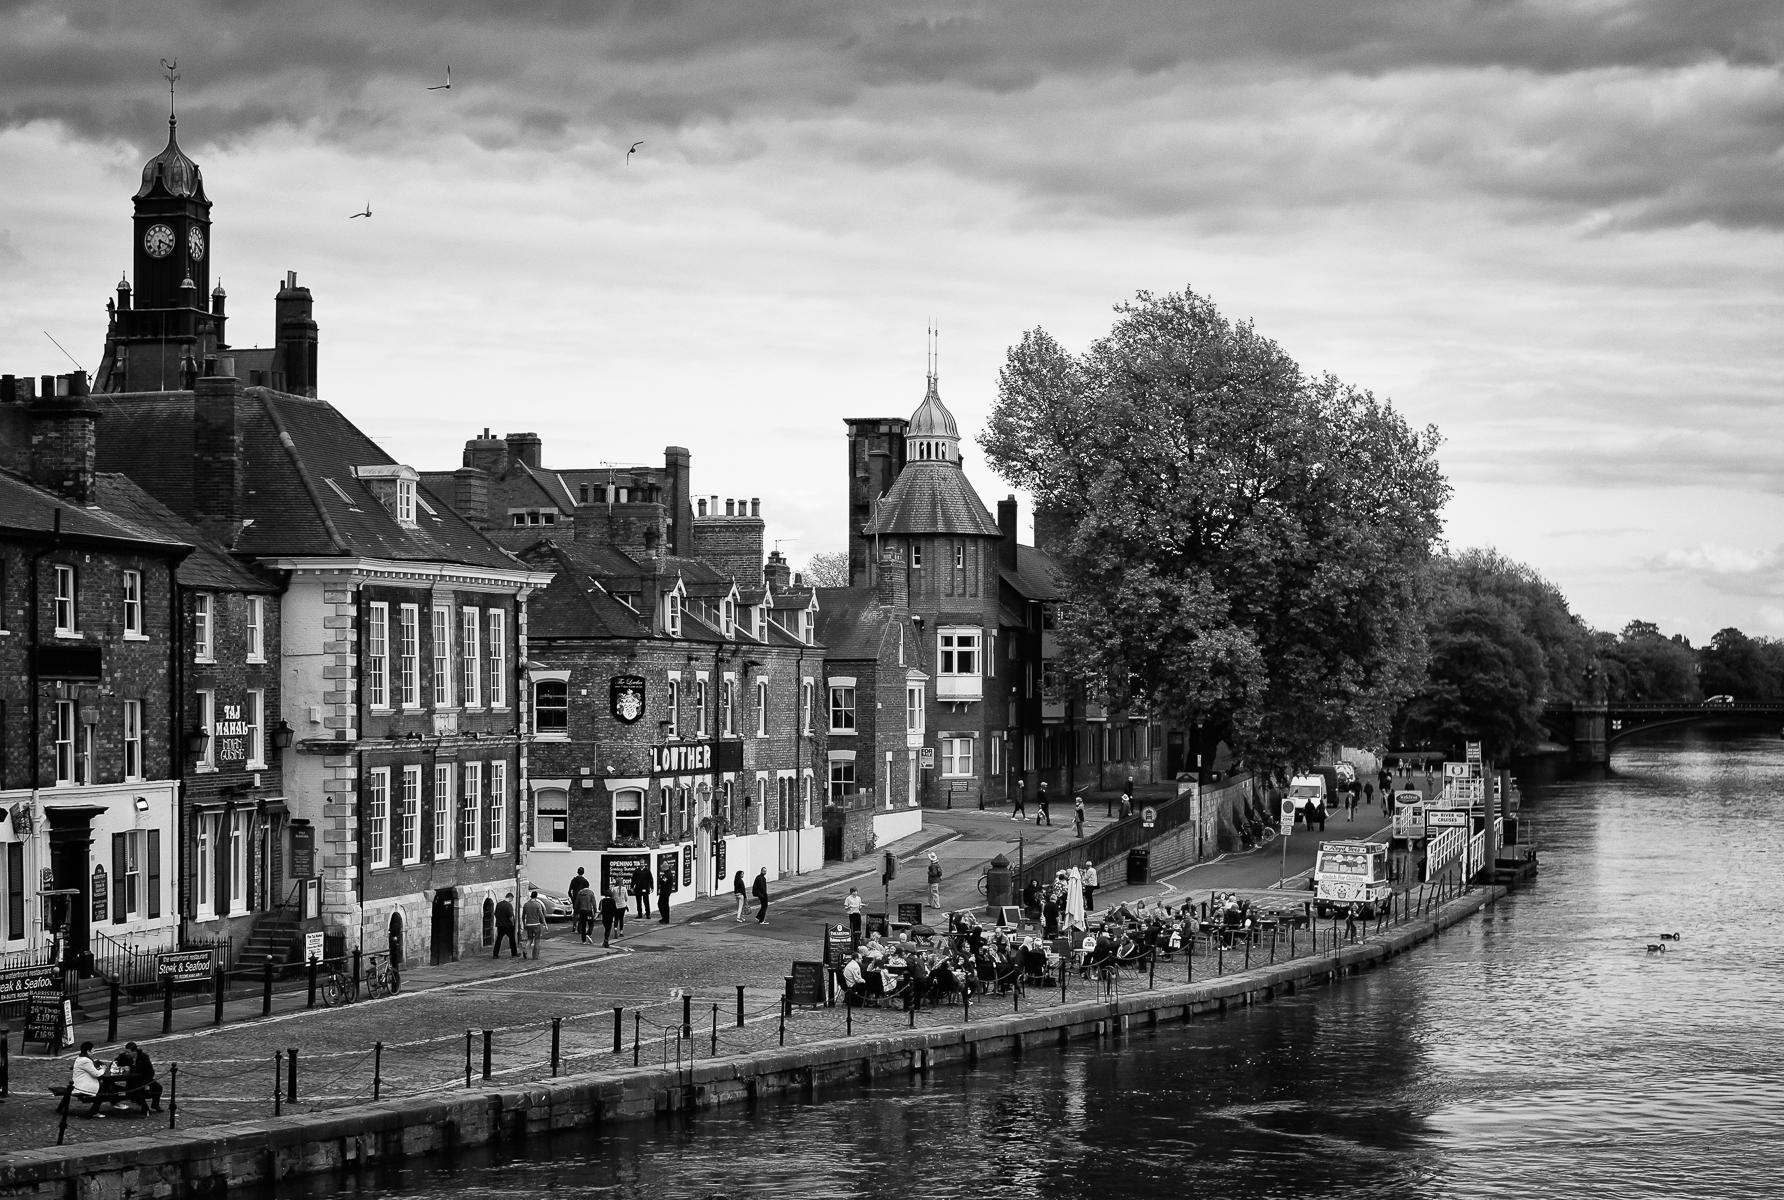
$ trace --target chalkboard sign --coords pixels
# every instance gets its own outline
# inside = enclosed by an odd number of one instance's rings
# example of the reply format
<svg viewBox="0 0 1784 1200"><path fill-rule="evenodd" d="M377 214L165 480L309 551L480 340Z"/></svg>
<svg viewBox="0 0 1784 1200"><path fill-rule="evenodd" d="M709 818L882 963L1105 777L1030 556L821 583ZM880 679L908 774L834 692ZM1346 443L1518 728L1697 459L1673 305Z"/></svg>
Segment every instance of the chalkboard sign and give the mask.
<svg viewBox="0 0 1784 1200"><path fill-rule="evenodd" d="M91 918L95 923L107 919L109 898L108 877L103 865L96 865L91 876L91 893L92 913Z"/></svg>
<svg viewBox="0 0 1784 1200"><path fill-rule="evenodd" d="M898 923L905 925L923 924L923 903L917 903L900 903L896 906Z"/></svg>
<svg viewBox="0 0 1784 1200"><path fill-rule="evenodd" d="M823 1006L826 1002L825 964L821 962L794 961L791 968L792 973L787 982L789 1002L794 1005L811 1006Z"/></svg>
<svg viewBox="0 0 1784 1200"><path fill-rule="evenodd" d="M683 888L691 887L693 883L694 855L694 846L687 845L682 848L681 859L681 884Z"/></svg>
<svg viewBox="0 0 1784 1200"><path fill-rule="evenodd" d="M713 839L712 850L715 872L714 877L722 889L727 872L727 844L724 837L720 836Z"/></svg>
<svg viewBox="0 0 1784 1200"><path fill-rule="evenodd" d="M307 821L295 820L289 825L290 841L291 878L302 880L315 876L315 854L314 827Z"/></svg>
<svg viewBox="0 0 1784 1200"><path fill-rule="evenodd" d="M851 930L842 924L826 927L824 945L824 963L839 971L855 948Z"/></svg>
<svg viewBox="0 0 1784 1200"><path fill-rule="evenodd" d="M71 1004L66 1006L61 995L34 994L29 997L25 1024L21 1044L36 1043L46 1045L52 1052L63 1042L65 1028L64 1019Z"/></svg>

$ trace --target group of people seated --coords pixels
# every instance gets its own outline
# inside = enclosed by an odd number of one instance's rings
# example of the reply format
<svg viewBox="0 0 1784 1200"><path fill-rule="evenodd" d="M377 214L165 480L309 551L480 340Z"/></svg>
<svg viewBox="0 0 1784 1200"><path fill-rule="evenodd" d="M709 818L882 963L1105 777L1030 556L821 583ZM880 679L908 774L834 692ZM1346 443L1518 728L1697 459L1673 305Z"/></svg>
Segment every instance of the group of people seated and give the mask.
<svg viewBox="0 0 1784 1200"><path fill-rule="evenodd" d="M907 931L890 941L875 931L846 958L839 974L839 983L849 1004L907 999L917 1006L947 1003L965 994L1005 993L1016 984L1019 967L1009 935L999 928L988 932L969 913L950 922L950 934L939 942L933 938L914 940Z"/></svg>
<svg viewBox="0 0 1784 1200"><path fill-rule="evenodd" d="M78 1103L88 1105L84 1115L103 1118L108 1113L137 1115L161 1110L162 1085L155 1079L155 1070L149 1055L133 1042L128 1043L112 1063L102 1065L93 1057L93 1042L83 1042L72 1066L69 1087L62 1104L69 1108Z"/></svg>

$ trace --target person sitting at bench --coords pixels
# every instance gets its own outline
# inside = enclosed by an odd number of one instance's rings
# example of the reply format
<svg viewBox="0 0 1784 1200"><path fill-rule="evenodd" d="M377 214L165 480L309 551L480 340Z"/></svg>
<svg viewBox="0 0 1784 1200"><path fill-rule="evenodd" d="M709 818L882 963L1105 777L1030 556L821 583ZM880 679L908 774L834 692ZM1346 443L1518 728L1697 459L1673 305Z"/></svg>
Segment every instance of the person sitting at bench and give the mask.
<svg viewBox="0 0 1784 1200"><path fill-rule="evenodd" d="M70 1109L75 1101L88 1104L85 1115L91 1117L105 1116L99 1109L117 1098L119 1080L113 1079L106 1070L98 1065L92 1056L93 1042L83 1042L72 1064L69 1084L58 1111Z"/></svg>
<svg viewBox="0 0 1784 1200"><path fill-rule="evenodd" d="M123 1099L129 1103L139 1105L144 1114L161 1111L162 1085L155 1079L155 1070L149 1055L134 1042L128 1042L116 1062L125 1072Z"/></svg>
<svg viewBox="0 0 1784 1200"><path fill-rule="evenodd" d="M845 1003L851 1006L860 1006L865 995L867 986L858 955L851 954L847 959L841 973L841 981L845 997Z"/></svg>

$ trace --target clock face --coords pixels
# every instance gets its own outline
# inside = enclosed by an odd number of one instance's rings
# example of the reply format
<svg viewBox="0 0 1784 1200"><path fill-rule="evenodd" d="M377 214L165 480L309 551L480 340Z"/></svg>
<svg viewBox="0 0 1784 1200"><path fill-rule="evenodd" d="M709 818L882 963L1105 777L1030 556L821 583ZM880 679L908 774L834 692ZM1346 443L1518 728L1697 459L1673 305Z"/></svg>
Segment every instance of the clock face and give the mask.
<svg viewBox="0 0 1784 1200"><path fill-rule="evenodd" d="M173 230L165 224L155 224L144 233L144 247L152 257L163 258L172 252L176 240Z"/></svg>
<svg viewBox="0 0 1784 1200"><path fill-rule="evenodd" d="M196 261L204 259L206 247L204 232L195 226L189 230L188 237L189 252L192 259Z"/></svg>

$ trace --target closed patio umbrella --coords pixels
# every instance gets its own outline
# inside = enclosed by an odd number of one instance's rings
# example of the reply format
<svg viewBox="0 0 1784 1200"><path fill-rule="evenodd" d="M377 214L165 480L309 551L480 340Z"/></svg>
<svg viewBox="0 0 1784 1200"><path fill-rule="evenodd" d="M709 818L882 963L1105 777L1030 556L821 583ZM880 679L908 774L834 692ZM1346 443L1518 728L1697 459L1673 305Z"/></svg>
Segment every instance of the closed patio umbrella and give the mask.
<svg viewBox="0 0 1784 1200"><path fill-rule="evenodd" d="M1066 902L1066 922L1069 927L1082 929L1086 927L1086 911L1084 897L1082 876L1078 868L1074 867L1068 872Z"/></svg>

